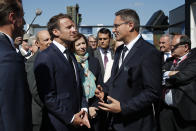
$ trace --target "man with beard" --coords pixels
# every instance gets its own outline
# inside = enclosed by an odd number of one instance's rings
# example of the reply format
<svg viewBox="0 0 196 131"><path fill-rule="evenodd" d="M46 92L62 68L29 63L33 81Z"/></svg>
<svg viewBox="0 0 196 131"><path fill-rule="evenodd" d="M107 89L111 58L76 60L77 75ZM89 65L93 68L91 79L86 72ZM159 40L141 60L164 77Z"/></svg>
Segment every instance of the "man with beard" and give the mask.
<svg viewBox="0 0 196 131"><path fill-rule="evenodd" d="M30 94L28 88L25 69L23 57L17 53L14 44L14 39L18 36L23 36L23 27L25 23L23 16L24 16L23 9L21 1L16 0L12 1L8 0L1 0L0 3L0 60L0 81L1 79L0 86L0 131L31 131L31 107Z"/></svg>

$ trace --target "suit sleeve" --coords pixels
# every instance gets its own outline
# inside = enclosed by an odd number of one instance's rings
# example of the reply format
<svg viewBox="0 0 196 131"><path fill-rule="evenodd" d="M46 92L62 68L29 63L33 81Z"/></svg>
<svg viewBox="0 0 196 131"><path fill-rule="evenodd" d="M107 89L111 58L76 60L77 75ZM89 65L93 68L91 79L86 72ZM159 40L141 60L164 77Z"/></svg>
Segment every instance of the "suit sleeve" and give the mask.
<svg viewBox="0 0 196 131"><path fill-rule="evenodd" d="M70 124L71 121L74 115L74 113L71 106L69 104L69 100L68 100L66 105L62 103L62 99L59 98L61 97L57 97L56 88L54 79L55 75L54 66L53 68L52 63L47 60L51 58L45 54L41 54L40 52L40 55L36 58L34 70L37 84L38 92L41 100L43 101L44 105L51 114L52 114L58 119L66 124ZM66 97L66 96L67 95L63 96Z"/></svg>
<svg viewBox="0 0 196 131"><path fill-rule="evenodd" d="M184 67L181 69L180 70L178 73L172 76L170 76L170 78L166 80L168 81L165 81L169 84L176 85L180 85L187 84L191 82L193 81L191 80L195 80L196 74L196 58L194 57L193 56L191 60L189 59L190 60L186 62L188 62L185 67Z"/></svg>
<svg viewBox="0 0 196 131"><path fill-rule="evenodd" d="M134 97L130 99L126 102L121 102L121 108L122 110L121 115L126 116L131 114L136 116L137 112L141 112L145 113L145 109L147 111L146 109L152 109L152 103L157 101L160 96L161 92L161 55L158 51L154 50L152 50L147 53L149 54L145 54L141 64L139 65L140 73L140 77L142 77L142 81L140 81L142 85L141 85L143 89L142 90L139 94Z"/></svg>

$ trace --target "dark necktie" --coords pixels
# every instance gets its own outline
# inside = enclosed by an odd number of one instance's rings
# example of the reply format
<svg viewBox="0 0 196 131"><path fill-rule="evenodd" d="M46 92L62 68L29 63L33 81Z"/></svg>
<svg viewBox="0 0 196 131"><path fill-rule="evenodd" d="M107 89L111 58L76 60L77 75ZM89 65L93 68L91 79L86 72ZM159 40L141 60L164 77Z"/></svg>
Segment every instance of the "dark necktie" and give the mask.
<svg viewBox="0 0 196 131"><path fill-rule="evenodd" d="M106 65L108 61L107 52L108 51L104 51L104 67L106 70Z"/></svg>
<svg viewBox="0 0 196 131"><path fill-rule="evenodd" d="M74 68L72 60L70 51L67 49L63 52L66 54L67 58L68 61L71 66L72 66L72 67L74 71Z"/></svg>
<svg viewBox="0 0 196 131"><path fill-rule="evenodd" d="M63 52L66 54L67 58L67 59L73 70L73 74L76 81L76 79L75 70L73 64L72 57L71 56L71 52L67 49Z"/></svg>
<svg viewBox="0 0 196 131"><path fill-rule="evenodd" d="M125 45L123 48L122 55L122 62L123 64L125 54L128 49Z"/></svg>

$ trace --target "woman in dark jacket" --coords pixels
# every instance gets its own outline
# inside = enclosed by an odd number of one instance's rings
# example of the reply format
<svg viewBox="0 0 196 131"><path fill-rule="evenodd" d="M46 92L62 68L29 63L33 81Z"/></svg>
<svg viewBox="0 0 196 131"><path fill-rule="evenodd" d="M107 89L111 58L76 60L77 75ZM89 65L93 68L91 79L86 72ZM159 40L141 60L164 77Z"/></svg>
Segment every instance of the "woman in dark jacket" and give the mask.
<svg viewBox="0 0 196 131"><path fill-rule="evenodd" d="M75 55L77 61L80 68L80 76L83 87L84 94L88 103L89 107L89 113L91 120L90 119L91 125L92 130L100 130L99 125L101 125L97 123L100 123L98 119L99 118L95 118L96 115L98 110L97 105L98 100L95 95L95 90L97 85L102 85L103 81L101 74L101 69L100 64L97 58L94 57L87 52L87 48L88 46L86 37L82 34L78 34L78 38L77 39L73 44L72 49ZM99 115L98 117L100 118Z"/></svg>

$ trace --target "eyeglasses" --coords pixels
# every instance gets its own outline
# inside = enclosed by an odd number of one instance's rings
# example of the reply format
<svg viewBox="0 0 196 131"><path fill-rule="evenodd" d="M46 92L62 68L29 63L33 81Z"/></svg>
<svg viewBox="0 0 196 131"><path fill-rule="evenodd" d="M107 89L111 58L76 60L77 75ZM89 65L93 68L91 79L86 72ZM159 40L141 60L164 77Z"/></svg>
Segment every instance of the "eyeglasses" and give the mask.
<svg viewBox="0 0 196 131"><path fill-rule="evenodd" d="M171 44L172 52L178 48L179 46L183 45L183 46L187 43L181 42L179 43L177 43L176 45L172 45Z"/></svg>
<svg viewBox="0 0 196 131"><path fill-rule="evenodd" d="M98 41L88 41L91 43L96 43Z"/></svg>
<svg viewBox="0 0 196 131"><path fill-rule="evenodd" d="M128 24L130 22L123 22L125 23L115 24L114 23L114 28L116 28L116 29L122 25L124 24Z"/></svg>

